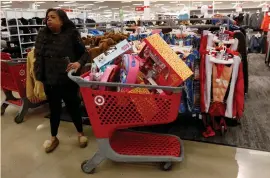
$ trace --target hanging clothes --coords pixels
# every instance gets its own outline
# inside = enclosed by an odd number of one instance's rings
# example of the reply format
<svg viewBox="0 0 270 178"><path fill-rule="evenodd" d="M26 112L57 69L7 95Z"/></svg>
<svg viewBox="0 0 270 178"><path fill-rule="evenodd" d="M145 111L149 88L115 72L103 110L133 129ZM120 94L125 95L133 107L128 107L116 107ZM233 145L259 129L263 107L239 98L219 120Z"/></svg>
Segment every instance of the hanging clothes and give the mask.
<svg viewBox="0 0 270 178"><path fill-rule="evenodd" d="M249 20L249 27L250 27L255 30L259 30L261 27L261 26L263 19L264 16L263 13L256 13L252 14Z"/></svg>
<svg viewBox="0 0 270 178"><path fill-rule="evenodd" d="M264 32L268 32L270 21L270 17L269 13L266 13L264 16L261 26L261 28Z"/></svg>

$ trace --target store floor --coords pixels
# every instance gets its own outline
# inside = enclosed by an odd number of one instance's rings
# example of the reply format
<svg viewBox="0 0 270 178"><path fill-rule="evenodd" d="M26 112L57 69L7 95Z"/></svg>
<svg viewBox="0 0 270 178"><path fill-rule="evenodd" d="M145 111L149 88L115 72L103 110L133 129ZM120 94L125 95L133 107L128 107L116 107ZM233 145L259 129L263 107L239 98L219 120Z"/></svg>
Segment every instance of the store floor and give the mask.
<svg viewBox="0 0 270 178"><path fill-rule="evenodd" d="M2 178L73 178L77 177L82 178L93 177L102 178L107 177L128 178L148 178L152 177L159 178L169 177L174 178L218 178L252 178L256 177L265 178L269 178L270 172L270 153L236 148L204 143L184 141L185 151L185 160L180 164L175 164L172 171L168 172L160 171L155 165L151 165L115 163L110 161L106 161L101 164L93 175L88 175L83 173L80 168L81 161L91 157L97 149L97 145L90 127L86 125L85 131L89 139L89 146L83 150L77 146L77 139L75 129L72 123L65 122L61 122L59 133L60 144L56 151L47 155L42 147L44 140L49 139L49 120L43 118L44 114L44 109L39 109L32 112L27 115L27 120L21 124L15 124L13 120L17 110L11 107L7 109L5 114L1 119L2 150L1 163Z"/></svg>

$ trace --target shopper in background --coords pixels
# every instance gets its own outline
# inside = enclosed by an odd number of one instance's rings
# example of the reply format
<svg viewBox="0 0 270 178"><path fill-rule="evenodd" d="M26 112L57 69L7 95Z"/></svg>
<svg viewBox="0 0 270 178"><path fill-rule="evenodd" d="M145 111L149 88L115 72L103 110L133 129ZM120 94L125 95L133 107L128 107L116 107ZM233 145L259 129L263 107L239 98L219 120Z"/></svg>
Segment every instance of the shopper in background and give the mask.
<svg viewBox="0 0 270 178"><path fill-rule="evenodd" d="M62 100L63 100L77 130L79 145L83 148L87 146L88 139L84 135L83 131L80 107L80 100L78 94L78 85L69 79L66 73L72 69L77 71L89 61L89 56L81 40L80 35L75 26L69 19L67 15L63 10L57 9L48 9L46 13L46 27L40 30L35 45L35 56L36 60L34 66L34 70L37 80L42 82L44 85L45 91L49 104L51 115L50 119L51 131L51 139L46 141L44 144L45 150L48 153L53 151L58 146L59 142L57 136L61 113L62 105Z"/></svg>

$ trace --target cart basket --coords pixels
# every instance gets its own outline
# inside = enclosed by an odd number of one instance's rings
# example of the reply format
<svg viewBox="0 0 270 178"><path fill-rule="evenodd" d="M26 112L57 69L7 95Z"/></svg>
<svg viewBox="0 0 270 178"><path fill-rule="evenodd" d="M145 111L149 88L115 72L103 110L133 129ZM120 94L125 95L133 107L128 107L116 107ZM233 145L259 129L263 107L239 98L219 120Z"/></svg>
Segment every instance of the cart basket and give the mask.
<svg viewBox="0 0 270 178"><path fill-rule="evenodd" d="M110 82L106 82L90 81L83 79L85 76L89 75L89 71L80 77L71 75L76 72L72 69L68 74L69 78L75 82L80 86L80 89L93 130L96 138L110 138L115 130L141 126L164 124L172 122L177 118L178 110L180 103L182 87L159 86L135 84L126 84ZM97 86L113 87L137 89L142 88L150 90L155 89L160 89L165 91L169 91L173 94L168 95L164 94L147 94L124 92L96 90L92 88Z"/></svg>

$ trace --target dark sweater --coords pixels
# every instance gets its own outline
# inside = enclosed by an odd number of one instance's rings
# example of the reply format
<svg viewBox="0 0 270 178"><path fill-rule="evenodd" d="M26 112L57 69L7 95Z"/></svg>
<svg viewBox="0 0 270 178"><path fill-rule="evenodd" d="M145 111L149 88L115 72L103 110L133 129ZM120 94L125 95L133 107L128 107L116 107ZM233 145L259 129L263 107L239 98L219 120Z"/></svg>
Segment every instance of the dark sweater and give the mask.
<svg viewBox="0 0 270 178"><path fill-rule="evenodd" d="M35 45L35 56L36 60L34 66L34 70L37 80L42 82L48 85L64 85L72 81L68 78L66 70L69 62L79 62L83 67L89 59L89 55L81 39L79 32L75 28L71 28L64 30L58 34L54 34L46 27L41 29L37 37Z"/></svg>

